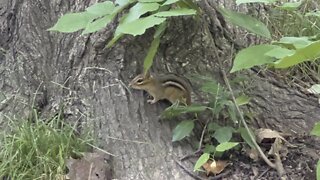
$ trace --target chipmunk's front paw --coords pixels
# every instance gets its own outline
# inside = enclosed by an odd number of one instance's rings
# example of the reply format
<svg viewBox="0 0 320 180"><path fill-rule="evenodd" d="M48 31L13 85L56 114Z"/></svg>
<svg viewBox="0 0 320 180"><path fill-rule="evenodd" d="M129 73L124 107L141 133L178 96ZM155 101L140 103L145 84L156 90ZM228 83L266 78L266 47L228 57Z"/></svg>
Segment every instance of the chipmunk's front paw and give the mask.
<svg viewBox="0 0 320 180"><path fill-rule="evenodd" d="M147 103L153 104L157 102L157 100L153 99L152 100L150 99L146 101L148 102Z"/></svg>

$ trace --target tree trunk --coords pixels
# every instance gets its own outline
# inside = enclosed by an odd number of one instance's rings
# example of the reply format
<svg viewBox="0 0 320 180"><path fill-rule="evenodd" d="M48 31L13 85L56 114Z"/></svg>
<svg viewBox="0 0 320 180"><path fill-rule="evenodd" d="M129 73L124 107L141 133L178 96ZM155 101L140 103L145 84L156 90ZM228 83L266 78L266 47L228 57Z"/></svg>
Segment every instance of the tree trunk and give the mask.
<svg viewBox="0 0 320 180"><path fill-rule="evenodd" d="M143 60L152 39L152 31L138 38L127 37L120 41L113 47L109 49L104 48L106 44L112 37L116 23L110 25L100 32L82 36L78 33L67 34L45 31L55 23L62 14L83 10L96 1L84 0L71 1L53 0L1 0L0 5L0 72L1 76L0 87L4 99L0 105L1 123L5 126L5 116L26 116L31 105L39 109L43 115L55 113L63 106L68 121L79 124L79 130L92 128L98 140L100 147L116 155L111 161L115 179L193 179L173 161L194 151L195 138L190 138L179 143L171 143L172 131L179 120L159 121L158 117L168 104L162 102L152 105L146 104L146 97L142 91L128 89L126 85L136 75L142 71ZM204 27L205 18L210 18L210 31L214 39L221 59L225 59L226 70L230 67L230 46L235 43L242 47L248 42L257 41L251 36L242 36L243 32L229 27L214 9L211 13L206 10L204 16L200 21L189 18L172 18L169 24L169 28L162 39L160 47L151 71L158 73L173 72L184 75L195 74L207 75L219 79L219 66L211 52L213 50ZM257 125L287 132L308 132L320 115L320 108L315 97L309 96L284 84L280 85L272 77L264 78L251 73L255 85L254 90L249 92L252 97L251 110L257 113L256 119ZM193 100L199 102L203 99L198 95L199 90L195 86ZM193 163L185 163L186 167L192 171ZM229 7L233 6L229 2L223 5ZM212 19L210 13L216 15Z"/></svg>

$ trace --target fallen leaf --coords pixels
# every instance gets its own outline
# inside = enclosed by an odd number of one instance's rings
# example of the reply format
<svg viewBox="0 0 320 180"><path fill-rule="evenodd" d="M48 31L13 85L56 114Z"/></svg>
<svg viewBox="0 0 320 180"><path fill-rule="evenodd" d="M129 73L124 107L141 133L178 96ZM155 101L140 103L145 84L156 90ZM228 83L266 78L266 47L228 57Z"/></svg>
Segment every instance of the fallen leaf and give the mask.
<svg viewBox="0 0 320 180"><path fill-rule="evenodd" d="M219 160L215 161L212 161L211 160L207 161L202 167L206 170L207 177L210 173L213 173L215 175L219 174L224 170L226 166L228 166L229 163L226 161Z"/></svg>
<svg viewBox="0 0 320 180"><path fill-rule="evenodd" d="M68 159L66 163L69 170L69 172L67 175L67 179L76 180L88 180L86 179L95 180L108 180L112 178L111 170L108 165L105 161L105 155L100 154L96 153L84 153L83 157L80 159L74 159L72 158Z"/></svg>
<svg viewBox="0 0 320 180"><path fill-rule="evenodd" d="M261 128L255 131L255 132L257 139L256 138L257 142L257 143L261 143L263 140L268 139L273 139L278 138L283 140L286 141L280 134L279 132L269 129L265 129Z"/></svg>
<svg viewBox="0 0 320 180"><path fill-rule="evenodd" d="M282 157L285 157L288 153L288 149L287 147L283 145L283 141L281 139L277 138L276 138L269 151L268 154L271 155L279 154L281 158Z"/></svg>

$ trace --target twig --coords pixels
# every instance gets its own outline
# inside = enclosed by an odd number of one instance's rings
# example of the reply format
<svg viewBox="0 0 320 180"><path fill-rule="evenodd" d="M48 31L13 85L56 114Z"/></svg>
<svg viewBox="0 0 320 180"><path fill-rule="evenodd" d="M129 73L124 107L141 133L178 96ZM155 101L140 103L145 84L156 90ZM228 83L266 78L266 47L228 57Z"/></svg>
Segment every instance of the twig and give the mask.
<svg viewBox="0 0 320 180"><path fill-rule="evenodd" d="M284 169L279 153L275 153L274 155L275 157L275 161L276 169L281 180L285 180L288 179L288 178Z"/></svg>
<svg viewBox="0 0 320 180"><path fill-rule="evenodd" d="M184 156L181 158L180 157L180 161L183 161L191 157L192 157L201 152L201 149L198 149L198 150L190 154L188 154Z"/></svg>
<svg viewBox="0 0 320 180"><path fill-rule="evenodd" d="M197 151L200 151L201 149L202 144L205 132L208 124L210 120L210 118L208 118L204 127L202 131L201 137L199 142L199 146Z"/></svg>
<svg viewBox="0 0 320 180"><path fill-rule="evenodd" d="M217 49L214 42L213 43L213 38L208 27L208 25L206 25L206 29L208 33L211 37L210 40L212 45L214 49L215 55L219 64L222 75L225 83L231 95L232 99L233 102L240 117L241 122L244 126L247 131L249 136L255 147L258 151L263 160L272 168L276 169L276 165L269 160L261 149L260 147L255 140L254 136L251 133L247 124L239 107L236 103L236 100L233 91L231 87L225 71L223 68L223 65L221 61L217 52ZM210 13L211 18L215 18L214 17L212 13L212 8L209 4L207 0L204 0L205 4L208 9ZM234 52L231 52L231 57L233 53ZM233 51L233 47L231 50Z"/></svg>
<svg viewBox="0 0 320 180"><path fill-rule="evenodd" d="M91 146L91 147L96 149L104 153L114 157L117 157L117 155L110 153L102 149L87 142L85 143L90 146Z"/></svg>
<svg viewBox="0 0 320 180"><path fill-rule="evenodd" d="M187 168L180 162L178 160L174 159L174 160L176 163L177 164L188 174L192 177L197 180L207 180L197 175L192 172Z"/></svg>
<svg viewBox="0 0 320 180"><path fill-rule="evenodd" d="M89 172L88 180L91 180L91 175L93 167L93 163L90 163L90 167Z"/></svg>
<svg viewBox="0 0 320 180"><path fill-rule="evenodd" d="M268 172L271 168L269 167L257 177L256 176L255 180L259 179Z"/></svg>
<svg viewBox="0 0 320 180"><path fill-rule="evenodd" d="M140 144L146 144L151 145L151 143L139 141L133 140L122 139L114 137L108 136L106 136L106 138L120 141L127 142L135 143Z"/></svg>

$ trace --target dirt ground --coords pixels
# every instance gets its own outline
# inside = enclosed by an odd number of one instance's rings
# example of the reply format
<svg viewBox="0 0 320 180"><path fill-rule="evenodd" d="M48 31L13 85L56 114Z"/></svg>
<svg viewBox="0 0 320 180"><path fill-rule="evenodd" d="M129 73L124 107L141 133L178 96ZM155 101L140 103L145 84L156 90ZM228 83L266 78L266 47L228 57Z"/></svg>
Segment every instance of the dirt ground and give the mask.
<svg viewBox="0 0 320 180"><path fill-rule="evenodd" d="M289 143L297 147L289 147L286 157L282 157L282 161L286 174L287 172L288 179L297 180L316 180L316 168L317 162L320 157L320 139L318 138L306 135L302 135L288 138ZM202 176L203 179L208 179L239 180L239 179L252 180L257 179L262 180L279 179L277 171L267 166L262 160L257 162L253 162L246 154L242 153L236 154L234 152L230 160L232 164L227 167L221 174L216 177L212 176L210 177Z"/></svg>

